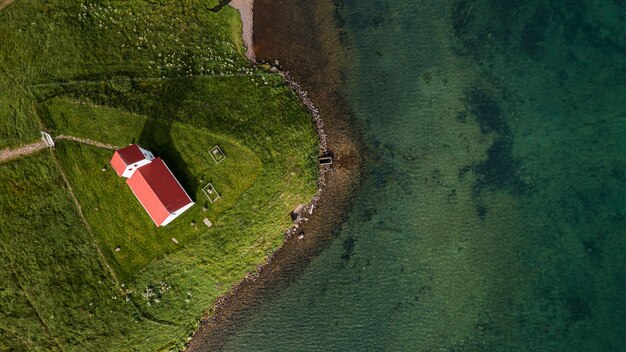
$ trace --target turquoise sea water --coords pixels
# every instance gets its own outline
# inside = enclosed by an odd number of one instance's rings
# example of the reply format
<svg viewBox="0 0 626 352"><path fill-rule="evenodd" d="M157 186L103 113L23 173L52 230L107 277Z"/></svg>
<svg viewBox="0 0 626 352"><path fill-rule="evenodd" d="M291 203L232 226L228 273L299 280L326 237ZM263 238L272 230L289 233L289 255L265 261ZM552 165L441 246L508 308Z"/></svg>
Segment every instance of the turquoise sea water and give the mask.
<svg viewBox="0 0 626 352"><path fill-rule="evenodd" d="M348 220L333 243L289 286L254 310L225 344L228 351L626 351L626 3L620 0L510 1L343 0L337 2L350 60L345 89L356 118L362 125L369 150L366 178Z"/></svg>

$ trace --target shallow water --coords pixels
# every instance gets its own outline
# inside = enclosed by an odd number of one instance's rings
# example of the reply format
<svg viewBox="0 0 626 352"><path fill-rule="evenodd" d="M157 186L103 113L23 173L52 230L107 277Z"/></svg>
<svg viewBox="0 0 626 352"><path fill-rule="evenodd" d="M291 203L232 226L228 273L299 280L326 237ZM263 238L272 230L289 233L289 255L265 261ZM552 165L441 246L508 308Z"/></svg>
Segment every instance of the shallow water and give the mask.
<svg viewBox="0 0 626 352"><path fill-rule="evenodd" d="M277 295L267 299L244 320L225 344L225 350L325 351L376 350L407 351L622 351L626 349L626 114L626 10L623 1L485 1L345 0L337 2L349 60L344 89L354 114L362 126L369 151L366 178L347 222L331 245Z"/></svg>

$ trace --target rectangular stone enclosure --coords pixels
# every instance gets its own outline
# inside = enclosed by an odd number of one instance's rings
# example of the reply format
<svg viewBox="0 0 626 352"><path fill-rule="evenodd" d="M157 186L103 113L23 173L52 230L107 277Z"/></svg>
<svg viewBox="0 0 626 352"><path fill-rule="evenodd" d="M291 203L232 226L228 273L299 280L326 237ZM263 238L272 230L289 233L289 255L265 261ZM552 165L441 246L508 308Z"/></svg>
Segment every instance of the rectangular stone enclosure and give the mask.
<svg viewBox="0 0 626 352"><path fill-rule="evenodd" d="M207 197L211 203L213 203L219 199L221 197L215 189L211 183L208 183L202 190Z"/></svg>
<svg viewBox="0 0 626 352"><path fill-rule="evenodd" d="M226 157L225 155L218 145L215 145L209 152L209 153L216 164L218 164L223 161Z"/></svg>

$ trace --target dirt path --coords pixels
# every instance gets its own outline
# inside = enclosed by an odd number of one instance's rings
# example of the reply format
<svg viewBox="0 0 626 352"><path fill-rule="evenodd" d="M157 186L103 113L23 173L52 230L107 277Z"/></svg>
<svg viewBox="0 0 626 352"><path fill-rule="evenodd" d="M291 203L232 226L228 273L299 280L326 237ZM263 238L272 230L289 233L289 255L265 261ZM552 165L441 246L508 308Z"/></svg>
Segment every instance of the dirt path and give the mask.
<svg viewBox="0 0 626 352"><path fill-rule="evenodd" d="M42 140L37 142L36 142L14 149L6 149L0 150L0 163L3 162L19 158L27 155L32 154L40 150L47 148L46 143Z"/></svg>
<svg viewBox="0 0 626 352"><path fill-rule="evenodd" d="M0 11L12 3L15 0L0 0Z"/></svg>
<svg viewBox="0 0 626 352"><path fill-rule="evenodd" d="M72 136L59 135L55 137L55 140L65 140L77 142L105 149L114 150L119 149L119 147L108 144L103 143L88 139Z"/></svg>
<svg viewBox="0 0 626 352"><path fill-rule="evenodd" d="M34 153L48 147L46 143L42 140L14 149L6 149L0 150L0 163L20 158ZM111 145L88 139L72 136L60 135L53 138L56 140L65 140L72 141L97 147L110 150L115 150L120 148L117 146Z"/></svg>
<svg viewBox="0 0 626 352"><path fill-rule="evenodd" d="M250 61L256 62L255 54L253 48L253 6L254 0L233 0L228 4L239 11L242 23L242 31L243 43L246 48L246 56Z"/></svg>

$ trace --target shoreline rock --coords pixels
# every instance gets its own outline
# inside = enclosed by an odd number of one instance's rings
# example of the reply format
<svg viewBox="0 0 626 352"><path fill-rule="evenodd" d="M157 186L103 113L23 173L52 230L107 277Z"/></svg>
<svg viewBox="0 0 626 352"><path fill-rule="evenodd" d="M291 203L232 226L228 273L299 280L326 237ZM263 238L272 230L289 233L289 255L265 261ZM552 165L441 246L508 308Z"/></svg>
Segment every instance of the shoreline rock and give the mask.
<svg viewBox="0 0 626 352"><path fill-rule="evenodd" d="M312 259L328 245L351 208L351 196L359 185L363 150L361 132L355 125L342 93L343 47L336 21L335 5L331 2L318 0L277 2L273 0L254 0L254 46L256 57L260 63L269 63L273 71L283 76L286 83L299 97L301 101L309 111L318 134L321 154L332 151L335 157L331 170L330 166L319 166L318 190L309 203L302 208L291 227L286 230L283 244L270 254L265 262L260 264L229 291L215 301L186 345L186 351L210 351L222 349L228 338L247 317L248 313L268 298L273 297L304 269ZM283 70L277 69L279 59Z"/></svg>

